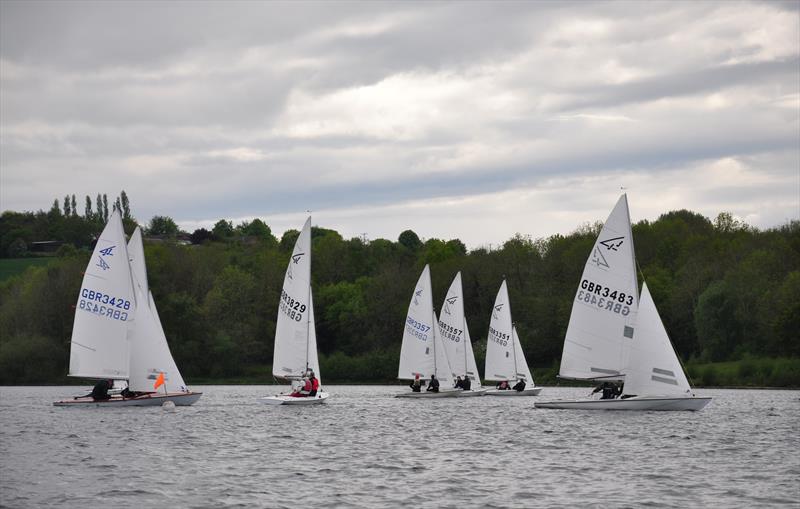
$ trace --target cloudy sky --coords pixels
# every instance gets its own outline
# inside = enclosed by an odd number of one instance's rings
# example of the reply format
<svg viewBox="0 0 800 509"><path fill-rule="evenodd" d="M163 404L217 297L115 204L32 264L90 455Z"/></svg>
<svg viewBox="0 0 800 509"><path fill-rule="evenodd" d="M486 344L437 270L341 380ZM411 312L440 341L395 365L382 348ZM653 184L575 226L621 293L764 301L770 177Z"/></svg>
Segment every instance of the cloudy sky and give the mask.
<svg viewBox="0 0 800 509"><path fill-rule="evenodd" d="M4 210L47 210L55 199L75 193L82 212L85 195L128 193L134 214L143 224L156 214L169 216L189 231L224 218L237 222L262 217L278 233L301 226L307 209L313 211L314 223L353 236L394 238L409 227L425 238L460 238L470 247L500 243L517 232L537 237L570 232L583 223L606 219L622 187L628 191L632 220L653 219L665 211L687 208L711 217L726 210L756 226L772 227L800 217L800 3L796 2L293 2L22 2L0 1L0 208Z"/></svg>

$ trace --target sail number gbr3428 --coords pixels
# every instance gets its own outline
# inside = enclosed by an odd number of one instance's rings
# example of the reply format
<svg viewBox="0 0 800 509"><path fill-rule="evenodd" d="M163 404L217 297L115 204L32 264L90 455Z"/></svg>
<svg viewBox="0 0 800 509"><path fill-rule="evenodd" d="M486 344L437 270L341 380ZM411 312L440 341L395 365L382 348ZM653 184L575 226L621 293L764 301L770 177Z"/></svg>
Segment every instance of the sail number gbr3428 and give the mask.
<svg viewBox="0 0 800 509"><path fill-rule="evenodd" d="M86 288L81 288L80 297L78 304L79 309L98 315L121 321L127 321L129 311L132 303L128 300L116 297Z"/></svg>
<svg viewBox="0 0 800 509"><path fill-rule="evenodd" d="M285 290L281 293L280 310L292 320L299 322L301 321L306 310L307 306L301 303L288 295Z"/></svg>
<svg viewBox="0 0 800 509"><path fill-rule="evenodd" d="M630 313L630 306L633 305L634 299L633 295L627 294L593 282L585 279L580 283L580 288L576 296L576 300L595 306L598 308L626 316Z"/></svg>

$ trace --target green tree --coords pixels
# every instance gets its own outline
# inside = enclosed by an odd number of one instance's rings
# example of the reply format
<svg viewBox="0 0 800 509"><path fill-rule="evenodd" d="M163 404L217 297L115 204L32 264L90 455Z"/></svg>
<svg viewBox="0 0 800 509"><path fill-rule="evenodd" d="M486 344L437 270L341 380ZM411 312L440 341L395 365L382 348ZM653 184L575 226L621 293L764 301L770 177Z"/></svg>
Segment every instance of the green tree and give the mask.
<svg viewBox="0 0 800 509"><path fill-rule="evenodd" d="M405 230L399 235L398 240L399 243L411 251L415 252L423 245L416 233L411 230Z"/></svg>
<svg viewBox="0 0 800 509"><path fill-rule="evenodd" d="M123 213L123 219L131 219L130 209L130 205L128 197L125 191L122 190L120 195L121 205L121 209Z"/></svg>
<svg viewBox="0 0 800 509"><path fill-rule="evenodd" d="M224 219L220 219L214 226L212 229L212 233L218 238L223 239L228 239L232 238L234 234L234 230L232 222Z"/></svg>
<svg viewBox="0 0 800 509"><path fill-rule="evenodd" d="M84 218L88 220L90 220L93 218L91 198L87 195L86 194L85 207Z"/></svg>
<svg viewBox="0 0 800 509"><path fill-rule="evenodd" d="M71 210L70 199L69 195L65 195L63 203L63 215L68 218L71 214Z"/></svg>
<svg viewBox="0 0 800 509"><path fill-rule="evenodd" d="M154 216L150 221L147 229L148 235L153 235L174 236L179 232L179 228L172 218L165 216Z"/></svg>

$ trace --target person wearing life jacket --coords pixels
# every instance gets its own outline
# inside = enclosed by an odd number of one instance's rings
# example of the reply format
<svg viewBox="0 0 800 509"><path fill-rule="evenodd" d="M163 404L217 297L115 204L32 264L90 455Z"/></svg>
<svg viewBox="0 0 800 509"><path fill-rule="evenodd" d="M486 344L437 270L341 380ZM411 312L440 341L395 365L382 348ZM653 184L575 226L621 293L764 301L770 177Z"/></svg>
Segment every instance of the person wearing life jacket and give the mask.
<svg viewBox="0 0 800 509"><path fill-rule="evenodd" d="M310 387L308 392L308 396L311 397L316 396L319 389L319 382L314 373L313 370L309 370L310 376L309 381Z"/></svg>
<svg viewBox="0 0 800 509"><path fill-rule="evenodd" d="M302 380L302 383L295 386L293 383L293 391L288 395L291 397L306 397L310 393L312 385L308 377L304 376Z"/></svg>
<svg viewBox="0 0 800 509"><path fill-rule="evenodd" d="M114 382L110 379L106 380L100 380L94 387L90 395L95 401L101 401L108 400L112 397L107 393L113 386Z"/></svg>
<svg viewBox="0 0 800 509"><path fill-rule="evenodd" d="M524 391L526 384L524 380L520 379L515 385L512 389L516 391L520 392Z"/></svg>
<svg viewBox="0 0 800 509"><path fill-rule="evenodd" d="M428 384L427 391L437 393L439 392L439 382L436 378L434 374L431 374L431 379Z"/></svg>
<svg viewBox="0 0 800 509"><path fill-rule="evenodd" d="M468 375L465 375L461 386L464 391L469 391L471 388L471 382Z"/></svg>
<svg viewBox="0 0 800 509"><path fill-rule="evenodd" d="M415 374L415 378L410 384L410 386L412 390L412 392L421 392L421 385L420 378L419 374Z"/></svg>
<svg viewBox="0 0 800 509"><path fill-rule="evenodd" d="M496 385L496 388L499 390L509 390L510 388L508 382L509 381L503 380Z"/></svg>

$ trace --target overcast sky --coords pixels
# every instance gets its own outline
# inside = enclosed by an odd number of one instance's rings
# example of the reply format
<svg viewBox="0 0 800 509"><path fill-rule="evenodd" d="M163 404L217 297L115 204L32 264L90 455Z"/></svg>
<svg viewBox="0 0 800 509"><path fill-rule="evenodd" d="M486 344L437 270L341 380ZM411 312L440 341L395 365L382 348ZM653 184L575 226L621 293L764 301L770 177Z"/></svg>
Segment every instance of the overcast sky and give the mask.
<svg viewBox="0 0 800 509"><path fill-rule="evenodd" d="M3 2L0 7L0 210L48 210L54 199L75 193L82 213L85 195L128 193L135 218L144 224L154 215L168 215L189 232L225 217L237 223L259 216L277 233L301 227L308 209L315 225L336 229L345 236L395 239L410 227L423 238L461 238L470 248L503 242L517 232L535 237L570 232L583 223L606 219L623 186L628 194L632 220L655 219L665 211L687 208L713 218L723 210L764 229L800 217L800 14L798 2L315 2Z"/></svg>

